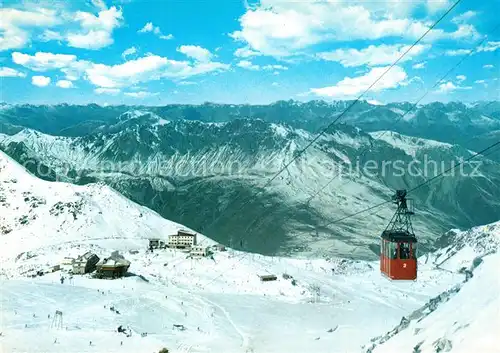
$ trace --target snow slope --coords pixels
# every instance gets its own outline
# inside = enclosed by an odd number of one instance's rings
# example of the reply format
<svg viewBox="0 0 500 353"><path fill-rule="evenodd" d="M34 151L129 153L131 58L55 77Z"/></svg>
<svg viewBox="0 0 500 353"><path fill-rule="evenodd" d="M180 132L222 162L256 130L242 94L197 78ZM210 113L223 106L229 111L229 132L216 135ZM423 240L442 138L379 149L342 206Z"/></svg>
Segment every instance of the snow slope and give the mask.
<svg viewBox="0 0 500 353"><path fill-rule="evenodd" d="M359 352L363 343L398 324L402 317L420 308L433 297L462 282L466 275L444 268L436 268L434 261L442 258L422 259L418 282L391 282L380 275L377 263L336 259L310 260L269 257L235 251L215 252L212 258L188 259L184 253L171 250L147 252L147 236L166 236L182 226L163 219L156 214L129 201L110 189L101 185L78 187L69 184L43 182L26 173L24 169L0 153L1 222L11 230L1 235L0 304L1 308L0 333L0 348L6 352L156 352L167 346L172 352L263 353L317 352L322 353ZM90 250L102 257L118 249L132 264L127 277L117 280L98 280L88 275L69 278L66 273L60 271L33 278L26 275L59 263L65 256L75 256ZM458 263L472 262L475 252L457 251L448 262L459 258ZM55 310L63 311L62 329L51 327ZM273 282L260 282L258 275L274 273L279 279ZM119 325L129 328L133 334L129 337L116 331ZM173 329L174 324L184 325L185 331ZM202 243L210 245L212 241L200 235ZM61 201L65 207L55 207Z"/></svg>
<svg viewBox="0 0 500 353"><path fill-rule="evenodd" d="M403 135L393 131L378 131L369 133L374 139L381 140L386 142L392 146L399 149L403 150L408 156L416 157L418 151L434 149L449 149L454 148L452 144L426 139L414 137Z"/></svg>
<svg viewBox="0 0 500 353"><path fill-rule="evenodd" d="M442 270L453 271L458 270L466 274L465 280L431 300L426 305L410 314L391 332L376 341L376 343L383 343L366 352L402 352L413 347L414 352L427 353L441 351L445 352L462 353L477 351L487 353L498 352L498 328L500 324L500 278L498 274L500 263L500 257L498 250L500 243L500 222L486 226L478 227L466 232L452 231L453 244L438 252L434 261ZM470 258L474 258L471 264Z"/></svg>
<svg viewBox="0 0 500 353"><path fill-rule="evenodd" d="M184 226L165 220L149 209L133 203L109 187L98 184L92 184L88 186L77 186L65 183L52 183L43 181L26 172L24 168L16 163L2 152L0 152L0 206L2 211L0 215L0 260L5 261L11 259L12 255L37 251L41 249L50 249L54 246L64 244L89 244L97 240L104 240L119 247L143 247L150 237L165 238Z"/></svg>

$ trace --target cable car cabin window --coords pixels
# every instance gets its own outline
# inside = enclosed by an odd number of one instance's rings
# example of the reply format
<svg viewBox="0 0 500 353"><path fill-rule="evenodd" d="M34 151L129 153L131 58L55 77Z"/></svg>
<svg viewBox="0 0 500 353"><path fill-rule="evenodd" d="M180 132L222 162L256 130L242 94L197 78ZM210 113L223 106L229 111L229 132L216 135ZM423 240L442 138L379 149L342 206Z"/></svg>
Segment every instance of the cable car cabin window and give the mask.
<svg viewBox="0 0 500 353"><path fill-rule="evenodd" d="M417 243L413 243L411 244L412 246L412 252L411 250L412 259L417 259Z"/></svg>
<svg viewBox="0 0 500 353"><path fill-rule="evenodd" d="M392 259L397 259L397 243L390 242L389 245L389 258Z"/></svg>
<svg viewBox="0 0 500 353"><path fill-rule="evenodd" d="M403 243L399 243L400 255L400 259L409 259L411 258L410 243L405 242Z"/></svg>

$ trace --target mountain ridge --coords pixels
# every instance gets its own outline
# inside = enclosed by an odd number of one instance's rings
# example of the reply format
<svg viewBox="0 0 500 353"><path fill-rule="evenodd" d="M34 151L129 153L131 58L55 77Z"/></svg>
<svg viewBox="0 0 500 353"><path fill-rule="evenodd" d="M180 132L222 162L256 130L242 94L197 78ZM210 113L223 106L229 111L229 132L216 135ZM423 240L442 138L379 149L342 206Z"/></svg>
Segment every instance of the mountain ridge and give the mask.
<svg viewBox="0 0 500 353"><path fill-rule="evenodd" d="M33 164L32 169L44 171L49 178L80 184L92 182L105 182L136 202L154 209L165 217L201 230L210 225L210 235L226 245L237 244L250 251L273 253L281 251L316 254L340 241L334 250L345 256L355 250L362 257L374 256L365 250L374 243L376 236L364 234L360 228L383 228L394 210L385 207L379 214L325 227L331 220L389 199L394 189L411 187L424 180L421 176L395 177L393 167L385 170L379 165L375 177L355 167L357 162L402 160L406 165L429 156L447 166L474 154L463 147L398 135L398 142L386 140L392 136L385 132L368 133L349 125L339 125L316 141L312 148L290 165L268 190L259 191L264 182L291 159L315 137L315 133L284 123L272 123L259 119L239 119L222 123L183 120L167 121L152 112L133 111L118 116L117 123L81 137L50 136L27 130L16 135L0 137L0 148L24 164ZM484 171L480 178L450 177L430 188L426 187L416 197L428 222L416 220L419 231L424 234L436 234L456 225L465 227L498 219L495 180L500 179L495 162L480 157ZM470 200L470 192L479 188L489 193L474 196L483 207L480 212L465 200ZM337 179L310 202L309 198L331 178ZM267 234L273 234L262 248L260 239ZM364 250L357 244L362 238ZM336 178L340 167L344 171ZM245 200L252 200L247 206Z"/></svg>
<svg viewBox="0 0 500 353"><path fill-rule="evenodd" d="M342 259L332 256L327 259L297 259L263 256L228 249L214 252L211 258L187 259L185 253L173 250L147 251L147 238L151 236L163 238L183 226L167 221L152 211L135 204L103 185L80 186L39 180L0 151L0 181L2 202L8 204L0 216L17 223L10 233L2 235L0 285L2 347L10 351L70 351L89 352L97 350L130 353L147 350L153 352L165 347L177 352L187 348L200 353L209 349L219 352L304 352L313 348L319 352L329 351L333 346L342 351L358 351L363 343L400 323L401 317L427 306L432 308L449 331L456 331L449 310L435 298L446 300L442 293L449 293L469 277L462 291L479 292L488 288L486 299L499 299L491 280L495 278L497 268L488 255L479 263L474 259L493 250L488 237L500 229L493 223L461 234L457 229L443 235L438 252L419 257L419 276L417 281L399 282L389 281L379 273L378 261L369 262ZM65 270L49 271L67 256L74 257L90 251L102 258L118 250L131 264L128 275L119 280L98 280L90 275L70 275ZM415 339L404 336L410 330L404 330L380 346L382 352L391 352L389 345L402 343L426 341L422 348L428 350L443 327L433 328L426 320L421 323L423 329ZM459 318L462 327L469 322L477 326L490 324L486 339L494 338L492 316L479 315L478 311L469 310L470 315ZM64 314L64 330L46 330L56 309ZM257 275L272 273L277 276L276 281L262 282ZM34 220L18 222L20 214L38 215ZM459 335L445 337L458 347ZM198 237L204 245L215 244L198 233ZM475 267L472 279L463 268ZM126 329L127 336L116 331L119 326ZM462 306L474 308L475 300ZM475 332L463 327L459 332ZM308 330L304 331L304 322L308 322ZM284 331L283 320L288 320Z"/></svg>

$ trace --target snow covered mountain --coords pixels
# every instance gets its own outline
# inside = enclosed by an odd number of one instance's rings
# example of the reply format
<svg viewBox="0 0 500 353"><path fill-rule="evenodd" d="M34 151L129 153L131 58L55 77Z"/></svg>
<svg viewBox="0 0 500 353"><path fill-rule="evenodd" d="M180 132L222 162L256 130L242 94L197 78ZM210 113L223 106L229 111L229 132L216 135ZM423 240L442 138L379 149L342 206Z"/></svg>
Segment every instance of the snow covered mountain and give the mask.
<svg viewBox="0 0 500 353"><path fill-rule="evenodd" d="M157 352L164 346L172 352L269 353L295 353L312 351L320 353L362 352L361 345L398 325L402 317L411 318L420 311L419 337L406 337L415 331L409 328L374 348L382 352L399 352L411 349L421 341L420 348L427 349L444 330L450 332L438 344L448 347L450 340L458 353L462 336L482 346L482 352L493 352L488 330L472 337L477 327L495 329L495 313L482 312L484 302L493 310L498 307L496 264L500 223L477 228L468 232L452 231L439 238L440 251L420 258L418 282L392 282L379 275L378 263L336 259L324 260L304 260L262 256L231 250L214 253L213 258L187 259L184 253L167 250L146 252L148 236L164 237L182 226L163 219L155 213L132 203L104 185L75 186L58 182L48 182L37 179L4 154L0 152L1 224L8 224L10 230L1 235L0 302L0 349L9 352ZM60 263L64 257L83 253L90 250L102 256L118 250L131 262L130 275L120 280L99 280L86 275L69 278L66 273L58 271L34 278L25 276ZM470 297L460 299L465 311L450 312L452 302L462 295ZM257 275L274 274L279 278L271 282L261 282ZM56 310L62 313L62 328L58 329L53 323ZM199 235L202 244L211 245L211 240ZM116 331L119 326L125 327L129 336ZM441 293L451 293L449 301L434 298L445 298ZM433 302L431 314L421 309L429 306ZM471 296L479 291L485 296ZM61 284L60 276L67 277Z"/></svg>
<svg viewBox="0 0 500 353"><path fill-rule="evenodd" d="M80 184L103 181L134 201L151 208L167 218L202 231L221 243L268 255L282 252L321 255L350 255L360 258L375 257L369 246L378 249L376 238L394 211L389 204L378 213L336 224L331 221L389 199L394 189L411 188L440 171L416 164L416 173L398 176L392 162L399 159L404 166L410 166L415 159L424 162L425 158L433 159L444 169L474 153L459 146L384 132L369 134L347 125L340 125L322 137L266 189L261 189L266 181L314 138L315 134L292 126L251 119L234 120L226 123L208 123L186 120L167 120L149 111L133 110L121 115L116 121L82 137L53 136L26 129L12 136L0 135L0 148L37 175L49 180L60 180ZM417 230L428 243L443 231L453 227L466 227L492 222L500 217L500 169L498 164L486 158L477 158L482 163L478 177L448 176L412 195L418 202ZM376 162L376 170L366 170L367 161Z"/></svg>
<svg viewBox="0 0 500 353"><path fill-rule="evenodd" d="M171 234L184 227L173 222L167 221L151 210L133 203L111 188L102 184L90 184L86 186L78 186L66 183L52 183L41 180L30 174L21 166L0 151L0 242L0 258L2 262L13 258L15 253L18 259L30 258L32 253L40 254L41 249L51 254L55 246L92 243L97 240L103 240L117 244L127 244L141 247L147 243L147 239Z"/></svg>
<svg viewBox="0 0 500 353"><path fill-rule="evenodd" d="M147 236L165 237L182 226L163 219L153 212L129 201L104 185L73 186L69 184L39 180L4 154L0 152L1 224L10 228L1 235L0 302L0 348L9 352L132 352L157 352L164 346L172 352L269 353L291 353L311 351L322 353L359 352L362 344L397 325L403 316L418 310L438 295L456 286L475 287L475 280L490 275L490 283L497 278L495 273L479 272L490 267L490 259L497 255L497 240L500 223L475 229L467 233L456 231L444 235L438 245L447 245L439 252L420 258L418 282L392 282L379 275L378 263L337 259L305 260L263 256L231 250L214 253L213 258L187 259L184 253L170 250L147 252ZM60 263L64 257L83 253L90 250L102 256L118 250L131 262L130 275L119 280L99 280L86 275L69 278L66 273L58 271L34 278L25 276ZM61 330L52 324L56 310L62 312ZM257 275L276 274L277 281L261 282ZM443 325L453 324L439 305L434 313L442 312ZM483 319L479 310L470 311L480 324ZM211 240L199 235L202 244L213 244ZM119 326L125 327L130 336L117 332ZM63 284L60 280L61 276L67 277Z"/></svg>
<svg viewBox="0 0 500 353"><path fill-rule="evenodd" d="M286 123L309 130L324 126L327 120L344 111L353 101L339 101L327 102L319 100L304 102L289 100L266 105L230 104L207 103L200 105L175 104L157 107L127 106L71 105L67 104L51 105L38 105L26 104L16 105L0 104L0 133L5 133L7 129L13 130L24 127L55 135L78 136L90 133L97 127L113 124L117 116L131 110L148 110L168 120L193 120L207 122L226 122L241 118L261 119L268 122ZM460 138L489 132L493 129L500 130L500 101L480 102L466 105L460 102L442 103L438 102L417 106L395 126L394 122L413 106L408 102L381 104L375 104L365 101L359 101L343 119L368 131L395 129L399 132L449 142L466 142Z"/></svg>

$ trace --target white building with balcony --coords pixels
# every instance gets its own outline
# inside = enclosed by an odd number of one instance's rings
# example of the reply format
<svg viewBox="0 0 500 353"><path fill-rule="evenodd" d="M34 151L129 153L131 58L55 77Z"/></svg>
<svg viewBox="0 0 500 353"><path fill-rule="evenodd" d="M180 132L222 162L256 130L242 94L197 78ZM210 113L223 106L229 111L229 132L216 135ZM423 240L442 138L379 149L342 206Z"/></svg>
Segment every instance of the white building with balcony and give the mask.
<svg viewBox="0 0 500 353"><path fill-rule="evenodd" d="M171 235L169 235L168 240L168 247L170 248L183 249L187 249L191 248L196 245L196 233L193 233L186 231L179 230L177 234Z"/></svg>

